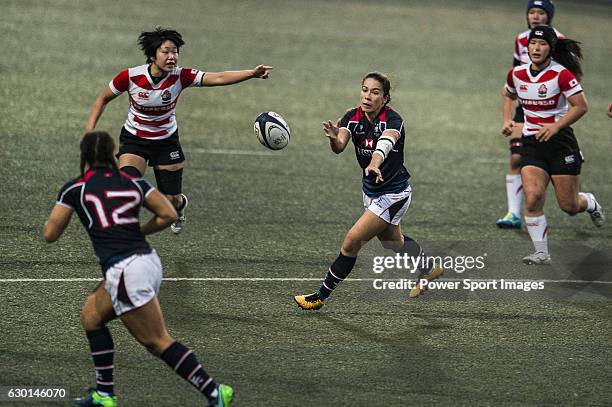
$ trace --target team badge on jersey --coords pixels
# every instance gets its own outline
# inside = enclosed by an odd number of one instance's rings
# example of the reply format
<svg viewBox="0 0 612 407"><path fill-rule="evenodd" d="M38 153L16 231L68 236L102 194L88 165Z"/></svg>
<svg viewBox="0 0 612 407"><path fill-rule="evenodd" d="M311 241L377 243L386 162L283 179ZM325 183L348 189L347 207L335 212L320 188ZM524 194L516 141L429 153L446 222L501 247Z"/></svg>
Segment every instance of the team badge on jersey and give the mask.
<svg viewBox="0 0 612 407"><path fill-rule="evenodd" d="M371 138L366 138L365 140L364 138L363 144L365 148L373 148L374 146L374 140Z"/></svg>
<svg viewBox="0 0 612 407"><path fill-rule="evenodd" d="M161 97L162 99L162 103L166 103L170 102L171 98L171 92L167 89L162 93Z"/></svg>
<svg viewBox="0 0 612 407"><path fill-rule="evenodd" d="M545 84L542 84L538 89L538 95L540 98L544 98L547 96L547 92L548 90Z"/></svg>

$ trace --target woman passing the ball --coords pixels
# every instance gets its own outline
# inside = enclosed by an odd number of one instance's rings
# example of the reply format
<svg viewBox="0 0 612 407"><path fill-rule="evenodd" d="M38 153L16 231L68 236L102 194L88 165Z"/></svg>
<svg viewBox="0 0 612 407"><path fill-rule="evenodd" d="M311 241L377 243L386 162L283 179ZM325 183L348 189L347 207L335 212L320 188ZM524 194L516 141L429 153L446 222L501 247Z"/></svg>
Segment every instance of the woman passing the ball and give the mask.
<svg viewBox="0 0 612 407"><path fill-rule="evenodd" d="M138 42L146 57L146 64L120 71L107 86L102 89L90 112L86 127L87 133L94 129L106 105L122 93L128 91L129 99L128 116L120 132L119 166L124 172L137 177L144 175L147 165L153 167L158 188L170 201L178 212L178 220L171 225L172 230L176 235L182 231L186 219L185 212L188 201L182 190L182 175L185 157L179 141L179 134L175 114L175 108L182 90L189 87L214 86L230 85L254 78L266 79L273 67L261 65L249 70L216 72L204 72L196 69L184 68L178 65L180 48L184 43L181 34L174 30L157 28L153 31L140 33Z"/></svg>
<svg viewBox="0 0 612 407"><path fill-rule="evenodd" d="M329 121L323 123L323 129L333 152L339 154L344 151L349 141L353 140L357 161L363 170L362 179L363 203L365 211L345 236L339 255L331 265L319 290L311 294L294 296L300 309L315 310L321 308L325 301L341 281L347 277L353 268L358 254L363 244L377 236L385 248L416 257L425 255L416 241L402 234L399 223L411 202L410 176L404 165L403 152L405 136L404 122L398 113L389 107L391 84L386 76L377 72L370 72L362 79L360 102L358 107L350 110L342 117L338 125ZM432 280L442 275L442 269L438 267L428 267L419 270L423 279ZM411 297L418 297L423 290L418 286L409 293Z"/></svg>
<svg viewBox="0 0 612 407"><path fill-rule="evenodd" d="M525 264L547 265L551 263L547 242L548 228L543 209L548 183L552 182L559 208L571 215L587 211L596 227L601 227L604 222L603 208L599 205L592 193L580 192L580 175L583 158L571 125L581 118L587 111L587 102L579 82L582 72L580 61L582 55L579 43L570 39L559 39L553 27L543 25L532 28L529 37L528 50L531 63L512 68L508 73L504 93L503 125L502 134L511 136L513 129L512 112L514 103L517 98L523 107L525 120L522 132L521 163L521 175L525 198L525 222L536 252L522 258Z"/></svg>
<svg viewBox="0 0 612 407"><path fill-rule="evenodd" d="M96 387L90 390L86 397L75 400L77 405L115 407L117 403L114 391L113 373L114 345L107 324L118 316L134 338L196 388L206 398L211 406L223 407L230 403L233 396L233 389L225 384L217 385L201 366L193 352L168 334L157 297L162 280L162 268L159 257L146 241L145 236L165 229L177 218L177 212L167 199L144 179L132 177L118 169L113 155L115 144L107 132L88 132L80 143L81 157L81 175L63 186L43 231L44 238L49 243L54 242L62 235L75 211L88 234L102 269L103 279L86 299L81 311L81 321L88 340L95 369ZM149 221L141 226L137 217L143 205L154 214Z"/></svg>

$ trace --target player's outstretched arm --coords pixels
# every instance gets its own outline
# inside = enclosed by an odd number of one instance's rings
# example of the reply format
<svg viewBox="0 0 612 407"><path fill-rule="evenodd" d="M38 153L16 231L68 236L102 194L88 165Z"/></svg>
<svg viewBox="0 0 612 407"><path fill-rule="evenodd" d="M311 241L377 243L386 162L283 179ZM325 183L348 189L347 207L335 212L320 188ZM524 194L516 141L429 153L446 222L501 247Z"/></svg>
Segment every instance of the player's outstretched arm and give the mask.
<svg viewBox="0 0 612 407"><path fill-rule="evenodd" d="M43 229L43 238L49 243L55 242L62 234L69 223L74 209L56 203Z"/></svg>
<svg viewBox="0 0 612 407"><path fill-rule="evenodd" d="M230 85L245 81L254 78L267 79L270 72L273 68L273 66L259 65L254 68L249 70L216 72L206 72L202 79L202 86L206 86L210 87L215 86L221 86Z"/></svg>
<svg viewBox="0 0 612 407"><path fill-rule="evenodd" d="M324 132L330 143L330 147L334 153L339 154L345 149L350 139L350 134L348 130L344 128L339 128L338 124L329 120L322 123Z"/></svg>
<svg viewBox="0 0 612 407"><path fill-rule="evenodd" d="M111 90L109 86L105 86L96 99L90 111L86 125L85 132L93 131L97 123L102 114L107 103L117 97Z"/></svg>
<svg viewBox="0 0 612 407"><path fill-rule="evenodd" d="M176 221L178 216L174 207L166 197L157 190L154 190L149 193L145 199L144 206L151 211L154 215L149 221L141 226L141 231L145 236L162 230L166 228Z"/></svg>
<svg viewBox="0 0 612 407"><path fill-rule="evenodd" d="M373 174L375 177L375 183L383 182L384 180L380 167L384 161L392 151L395 144L399 139L400 135L397 131L391 130L387 130L382 133L377 144L376 149L372 155L370 163L364 170L364 175L367 177Z"/></svg>

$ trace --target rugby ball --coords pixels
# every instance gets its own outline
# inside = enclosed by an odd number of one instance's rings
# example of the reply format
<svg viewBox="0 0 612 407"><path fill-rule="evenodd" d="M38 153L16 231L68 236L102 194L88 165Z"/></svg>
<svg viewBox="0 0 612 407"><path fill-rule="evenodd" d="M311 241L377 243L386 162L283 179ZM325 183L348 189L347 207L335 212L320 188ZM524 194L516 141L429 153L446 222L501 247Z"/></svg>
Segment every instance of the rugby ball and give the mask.
<svg viewBox="0 0 612 407"><path fill-rule="evenodd" d="M290 140L290 129L287 123L282 116L274 112L262 112L256 119L254 123L254 131L257 138L262 145L272 150L280 150L286 147Z"/></svg>

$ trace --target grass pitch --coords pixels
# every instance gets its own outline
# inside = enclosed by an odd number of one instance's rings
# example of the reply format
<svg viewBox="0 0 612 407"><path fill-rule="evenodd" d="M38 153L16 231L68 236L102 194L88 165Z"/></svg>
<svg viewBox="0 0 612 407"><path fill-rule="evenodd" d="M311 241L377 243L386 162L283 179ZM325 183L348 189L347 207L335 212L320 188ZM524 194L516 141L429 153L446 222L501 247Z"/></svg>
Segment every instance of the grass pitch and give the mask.
<svg viewBox="0 0 612 407"><path fill-rule="evenodd" d="M177 114L187 162L183 188L190 198L187 229L177 238L167 231L149 239L161 256L167 278L211 278L209 281L164 281L160 298L171 334L192 348L216 380L233 385L243 406L342 405L543 406L612 404L612 347L612 274L608 254L612 248L612 228L594 229L585 214L570 219L560 211L551 192L546 207L555 268L537 269L520 266L520 259L531 247L526 232L499 231L492 222L505 212L504 176L508 157L507 143L499 133L501 118L500 88L511 63L513 35L525 29L524 2L488 1L362 1L160 2L26 1L4 0L0 17L6 54L0 61L3 85L0 89L0 214L0 367L0 385L62 385L75 395L95 381L85 339L79 324L79 308L93 281L7 281L11 279L90 278L100 275L85 233L75 219L58 244L46 245L39 234L61 184L78 173L78 142L90 107L101 88L122 68L144 63L135 41L140 32L161 24L181 31L186 41L179 64L211 71L249 68L263 62L275 67L270 79L221 88L189 89L182 95ZM546 280L543 291L437 291L411 302L400 294L373 292L367 256L363 256L351 277L318 314L298 311L291 297L315 289L322 278L345 233L361 213L360 173L351 147L339 157L330 152L319 122L335 118L358 101L360 79L371 69L391 74L393 105L407 121L406 164L413 177L414 201L402 224L404 231L421 241L448 247L488 247L488 268L475 274L446 272L447 279L477 278ZM556 28L584 44L584 87L591 111L574 127L584 154L583 189L594 192L605 207L612 207L608 160L612 121L603 113L610 99L612 7L600 3L557 1ZM111 323L116 346L116 387L122 406L184 406L202 403L197 393L138 345L118 322ZM293 133L289 148L269 156L252 133L252 120L263 110L279 111L289 122ZM125 95L109 105L98 127L117 136L128 108Z"/></svg>

